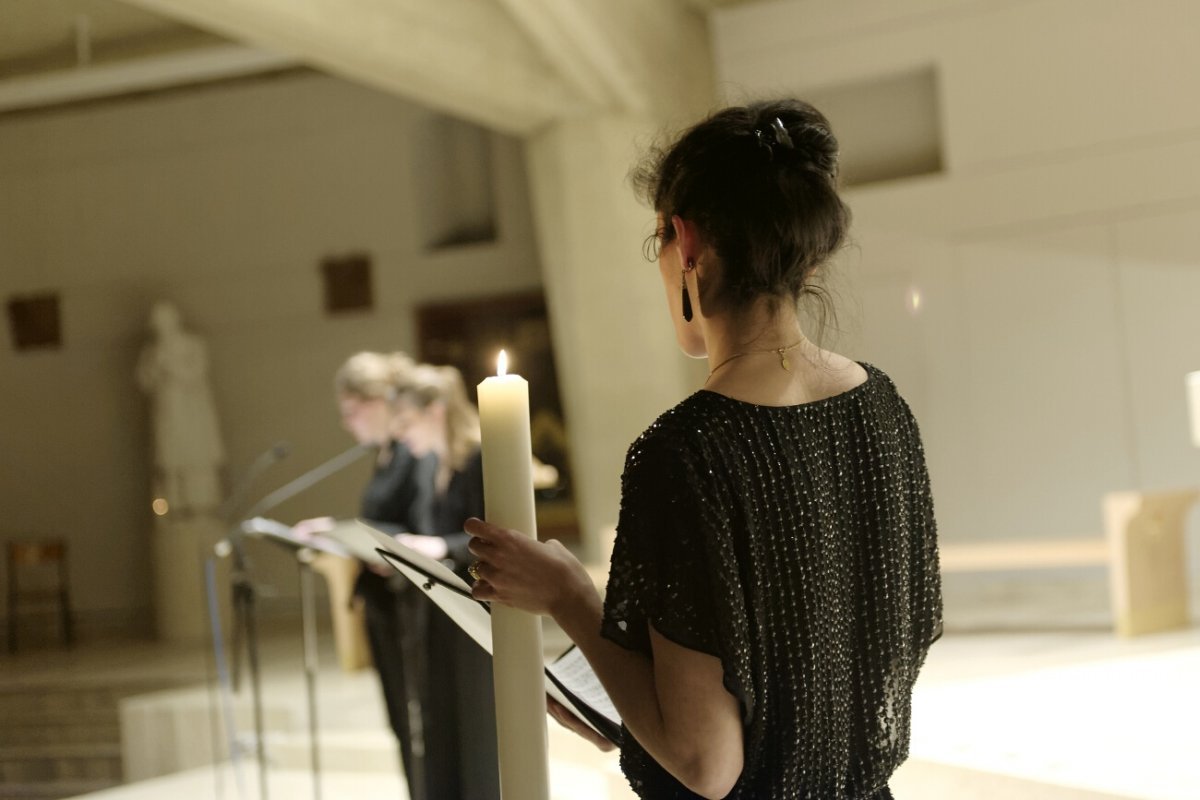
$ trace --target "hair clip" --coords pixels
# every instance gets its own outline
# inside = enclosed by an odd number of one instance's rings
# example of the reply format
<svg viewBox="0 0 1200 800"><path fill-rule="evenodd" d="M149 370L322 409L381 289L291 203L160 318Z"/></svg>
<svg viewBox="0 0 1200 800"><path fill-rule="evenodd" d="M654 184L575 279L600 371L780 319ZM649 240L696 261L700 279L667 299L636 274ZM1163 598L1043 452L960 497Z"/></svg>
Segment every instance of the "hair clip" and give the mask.
<svg viewBox="0 0 1200 800"><path fill-rule="evenodd" d="M785 146L789 148L793 148L793 142L791 137L780 118L776 117L771 124L772 129L777 143Z"/></svg>

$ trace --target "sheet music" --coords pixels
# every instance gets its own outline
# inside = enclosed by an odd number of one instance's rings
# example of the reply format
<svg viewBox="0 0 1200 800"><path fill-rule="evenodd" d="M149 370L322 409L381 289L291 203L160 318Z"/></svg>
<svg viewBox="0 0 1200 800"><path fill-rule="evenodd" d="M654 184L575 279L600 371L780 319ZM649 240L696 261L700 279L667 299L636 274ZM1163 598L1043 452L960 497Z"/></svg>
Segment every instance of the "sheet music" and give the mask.
<svg viewBox="0 0 1200 800"><path fill-rule="evenodd" d="M573 645L547 668L572 694L619 727L621 723L621 718L611 699L583 654L578 648Z"/></svg>
<svg viewBox="0 0 1200 800"><path fill-rule="evenodd" d="M451 569L444 564L400 543L393 535L374 524L363 520L357 520L357 530L360 535L365 532L373 543L373 548L380 548L402 557L407 562L418 567L420 571L468 595L470 594L470 587ZM479 605L479 601L471 599L472 603ZM419 584L423 581L413 581Z"/></svg>
<svg viewBox="0 0 1200 800"><path fill-rule="evenodd" d="M383 550L395 557L386 561L424 591L434 603L490 655L493 651L490 611L486 604L471 597L469 585L445 565L401 544L392 536L361 520L359 526ZM573 646L550 665L546 666L547 677L545 683L547 693L600 734L612 738L615 732L602 730L588 718L590 713L604 718L617 730L620 725L620 717L600 682L581 652ZM568 692L562 691L554 681L558 681Z"/></svg>
<svg viewBox="0 0 1200 800"><path fill-rule="evenodd" d="M243 521L240 527L243 533L253 536L266 538L296 549L306 548L347 558L351 554L340 543L324 534L317 534L302 537L297 535L292 528L279 521L262 517L256 517ZM374 558L381 561L377 553L372 552Z"/></svg>
<svg viewBox="0 0 1200 800"><path fill-rule="evenodd" d="M332 529L321 535L337 543L351 556L372 566L385 567L391 566L377 552L379 545L375 539L365 533L364 528L365 523L361 523L357 520L338 520ZM403 532L399 527L391 528L379 523L372 523L368 529L387 537L395 544L392 534Z"/></svg>

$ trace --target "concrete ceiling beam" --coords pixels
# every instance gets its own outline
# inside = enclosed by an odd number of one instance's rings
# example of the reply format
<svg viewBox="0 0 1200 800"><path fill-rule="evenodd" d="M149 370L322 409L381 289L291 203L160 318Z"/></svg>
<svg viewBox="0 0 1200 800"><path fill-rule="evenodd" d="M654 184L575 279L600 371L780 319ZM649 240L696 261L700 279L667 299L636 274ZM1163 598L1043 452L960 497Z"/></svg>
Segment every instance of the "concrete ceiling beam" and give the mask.
<svg viewBox="0 0 1200 800"><path fill-rule="evenodd" d="M125 0L133 4L246 43L297 58L319 69L417 101L427 106L499 131L520 135L531 133L560 117L584 111L589 104L576 88L568 83L496 0L358 0L351 4L341 0Z"/></svg>
<svg viewBox="0 0 1200 800"><path fill-rule="evenodd" d="M680 0L498 0L537 44L545 56L590 104L612 111L645 114L676 103L675 93L682 82L695 83L696 74L688 74L698 60L694 51L704 52L699 61L706 64L708 45L704 16ZM707 84L707 75L700 75L700 82Z"/></svg>

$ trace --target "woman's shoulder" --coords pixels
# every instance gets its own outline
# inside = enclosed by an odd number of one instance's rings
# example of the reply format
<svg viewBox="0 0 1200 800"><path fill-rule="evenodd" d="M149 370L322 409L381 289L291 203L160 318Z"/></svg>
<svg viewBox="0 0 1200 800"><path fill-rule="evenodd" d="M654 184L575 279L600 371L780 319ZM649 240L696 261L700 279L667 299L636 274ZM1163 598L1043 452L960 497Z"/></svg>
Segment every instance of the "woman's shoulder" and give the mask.
<svg viewBox="0 0 1200 800"><path fill-rule="evenodd" d="M626 462L626 469L645 463L658 467L669 461L678 462L695 456L697 449L710 434L713 421L714 396L703 391L694 393L663 413L636 438L628 448Z"/></svg>
<svg viewBox="0 0 1200 800"><path fill-rule="evenodd" d="M853 362L858 376L850 375L845 384L824 392L818 400L791 405L761 405L705 389L698 390L661 414L630 445L629 454L656 454L661 452L694 455L705 450L715 441L721 441L725 433L731 434L762 419L817 410L826 410L839 405L849 406L854 402L868 397L878 401L904 403L896 385L886 372L868 361Z"/></svg>
<svg viewBox="0 0 1200 800"><path fill-rule="evenodd" d="M645 429L634 443L658 443L677 442L679 438L685 436L695 423L703 418L702 411L707 402L704 392L696 392L662 413Z"/></svg>

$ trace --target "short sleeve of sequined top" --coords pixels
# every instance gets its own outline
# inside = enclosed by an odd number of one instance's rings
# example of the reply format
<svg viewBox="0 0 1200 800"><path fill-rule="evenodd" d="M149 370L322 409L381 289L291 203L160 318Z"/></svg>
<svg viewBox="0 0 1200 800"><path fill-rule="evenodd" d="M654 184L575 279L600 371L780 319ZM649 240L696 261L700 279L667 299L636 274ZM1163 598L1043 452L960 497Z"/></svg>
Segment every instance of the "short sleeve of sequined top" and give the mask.
<svg viewBox="0 0 1200 800"><path fill-rule="evenodd" d="M607 593L603 632L608 638L629 649L650 651L648 624L665 637L688 648L720 656L714 623L716 604L711 594L710 548L697 512L696 495L702 490L686 459L681 456L677 441L673 446L667 430L650 430L629 449L622 481L622 504Z"/></svg>

